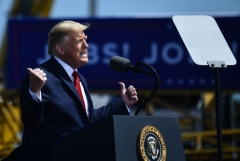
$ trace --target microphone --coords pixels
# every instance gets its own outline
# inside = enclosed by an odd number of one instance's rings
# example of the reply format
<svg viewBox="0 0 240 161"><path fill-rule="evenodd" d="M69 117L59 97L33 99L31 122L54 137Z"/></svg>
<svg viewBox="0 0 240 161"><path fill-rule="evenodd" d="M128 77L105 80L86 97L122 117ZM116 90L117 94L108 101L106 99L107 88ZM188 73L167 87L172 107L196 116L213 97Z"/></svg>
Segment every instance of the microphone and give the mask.
<svg viewBox="0 0 240 161"><path fill-rule="evenodd" d="M148 71L144 70L140 67L140 65L147 66L146 64L139 61L138 60L135 66L131 65L131 62L127 59L119 56L115 56L110 59L110 67L114 70L119 71L117 72L122 72L124 73L130 71L128 70L132 70L135 73L140 74L138 73L143 73L149 75L154 76L154 74Z"/></svg>
<svg viewBox="0 0 240 161"><path fill-rule="evenodd" d="M127 72L135 67L133 66L132 66L130 61L127 59L122 57L116 56L115 56L111 58L110 63L110 67L114 70L118 71L119 72L123 72L123 73Z"/></svg>

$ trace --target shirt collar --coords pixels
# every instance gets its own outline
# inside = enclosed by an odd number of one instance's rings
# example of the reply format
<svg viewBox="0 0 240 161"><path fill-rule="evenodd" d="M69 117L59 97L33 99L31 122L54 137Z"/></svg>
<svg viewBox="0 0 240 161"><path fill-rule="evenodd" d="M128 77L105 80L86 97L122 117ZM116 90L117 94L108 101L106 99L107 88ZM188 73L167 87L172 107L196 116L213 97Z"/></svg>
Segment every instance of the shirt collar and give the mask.
<svg viewBox="0 0 240 161"><path fill-rule="evenodd" d="M60 64L64 69L72 80L73 80L73 76L72 75L73 71L79 72L76 70L78 69L72 69L70 66L60 59L58 57L54 56L54 57Z"/></svg>

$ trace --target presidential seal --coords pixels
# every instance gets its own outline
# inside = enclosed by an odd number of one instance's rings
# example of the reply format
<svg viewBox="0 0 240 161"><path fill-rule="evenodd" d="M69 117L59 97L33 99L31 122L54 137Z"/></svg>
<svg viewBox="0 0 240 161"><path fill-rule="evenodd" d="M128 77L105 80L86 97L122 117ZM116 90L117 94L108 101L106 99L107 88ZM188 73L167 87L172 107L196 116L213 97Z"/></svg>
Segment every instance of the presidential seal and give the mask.
<svg viewBox="0 0 240 161"><path fill-rule="evenodd" d="M155 127L151 125L150 125L143 127L140 132L138 141L140 158L142 158L143 161L166 161L166 147L164 139L162 135L159 130Z"/></svg>

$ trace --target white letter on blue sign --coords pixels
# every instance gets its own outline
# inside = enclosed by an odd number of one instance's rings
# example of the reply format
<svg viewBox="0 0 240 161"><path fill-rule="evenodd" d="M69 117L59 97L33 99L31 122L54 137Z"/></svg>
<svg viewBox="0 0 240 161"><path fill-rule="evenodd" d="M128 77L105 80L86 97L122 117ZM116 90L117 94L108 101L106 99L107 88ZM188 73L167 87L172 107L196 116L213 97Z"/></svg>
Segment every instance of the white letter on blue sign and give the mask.
<svg viewBox="0 0 240 161"><path fill-rule="evenodd" d="M44 57L42 58L37 58L36 61L38 65L46 61L50 58L50 55L48 53L48 47L47 43L44 47Z"/></svg>
<svg viewBox="0 0 240 161"><path fill-rule="evenodd" d="M110 43L106 43L103 47L103 54L109 57L105 58L103 58L103 64L109 65L109 63L110 59L114 56L117 56L118 55L116 51L118 47L116 43L108 42Z"/></svg>
<svg viewBox="0 0 240 161"><path fill-rule="evenodd" d="M122 44L122 54L124 58L129 59L129 47L130 47L129 43L125 42Z"/></svg>
<svg viewBox="0 0 240 161"><path fill-rule="evenodd" d="M181 59L182 61L183 55L183 51L181 45L177 44L179 43L169 42L171 43L168 43L163 47L162 52L162 57L164 62L170 65L175 65L179 63L180 63ZM169 50L176 50L176 56L174 57L170 57L169 54Z"/></svg>
<svg viewBox="0 0 240 161"><path fill-rule="evenodd" d="M98 46L94 43L88 43L89 46L88 51L88 55L89 63L88 61L87 65L96 65L99 61Z"/></svg>
<svg viewBox="0 0 240 161"><path fill-rule="evenodd" d="M150 54L151 52L151 57L144 57L143 60L146 64L152 65L155 64L158 58L157 51L158 53L158 46L156 42L153 42L151 45L151 50Z"/></svg>

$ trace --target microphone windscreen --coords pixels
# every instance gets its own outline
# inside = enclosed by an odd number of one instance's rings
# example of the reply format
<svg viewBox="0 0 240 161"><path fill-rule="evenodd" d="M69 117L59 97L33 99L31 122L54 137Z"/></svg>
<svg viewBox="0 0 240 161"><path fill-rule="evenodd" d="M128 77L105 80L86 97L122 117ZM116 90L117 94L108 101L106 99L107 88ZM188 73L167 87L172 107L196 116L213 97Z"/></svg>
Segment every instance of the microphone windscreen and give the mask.
<svg viewBox="0 0 240 161"><path fill-rule="evenodd" d="M126 72L130 69L128 68L130 64L131 64L129 60L125 58L117 56L113 56L115 57L111 58L110 63L110 67L114 70L121 72Z"/></svg>

